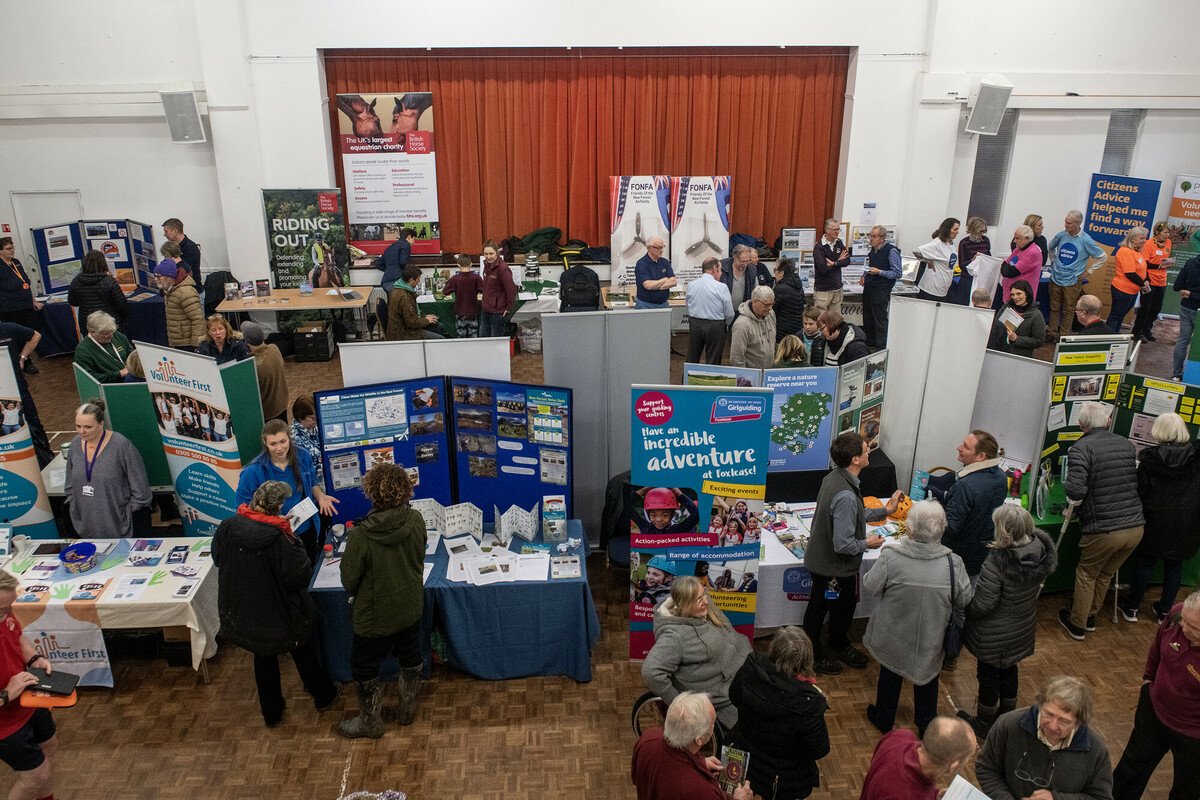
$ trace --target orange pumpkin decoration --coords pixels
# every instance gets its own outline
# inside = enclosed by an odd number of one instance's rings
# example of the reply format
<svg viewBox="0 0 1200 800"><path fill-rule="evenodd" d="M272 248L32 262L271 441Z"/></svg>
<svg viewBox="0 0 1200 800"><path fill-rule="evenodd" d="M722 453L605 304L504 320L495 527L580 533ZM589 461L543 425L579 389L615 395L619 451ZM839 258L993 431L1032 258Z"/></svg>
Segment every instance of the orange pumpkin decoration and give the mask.
<svg viewBox="0 0 1200 800"><path fill-rule="evenodd" d="M911 498L907 495L903 495L894 514L889 515L889 519L899 522L906 520L907 514L913 505Z"/></svg>
<svg viewBox="0 0 1200 800"><path fill-rule="evenodd" d="M863 501L865 509L879 509L884 508L885 504L878 497L872 496L864 496ZM869 526L877 527L887 524L887 519L882 519L875 521L867 521Z"/></svg>

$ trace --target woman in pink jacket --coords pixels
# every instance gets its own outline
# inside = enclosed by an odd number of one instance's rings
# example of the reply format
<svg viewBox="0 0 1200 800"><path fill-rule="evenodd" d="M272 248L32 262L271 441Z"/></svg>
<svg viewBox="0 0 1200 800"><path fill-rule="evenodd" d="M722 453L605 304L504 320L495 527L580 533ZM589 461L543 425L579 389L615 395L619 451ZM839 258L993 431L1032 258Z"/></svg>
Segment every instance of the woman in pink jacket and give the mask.
<svg viewBox="0 0 1200 800"><path fill-rule="evenodd" d="M1002 268L1002 276L1012 268L1016 268L1017 274L1007 277L1002 277L1002 302L1008 302L1012 285L1019 280L1027 280L1032 290L1031 300L1035 300L1041 277L1043 258L1042 250L1036 245L1034 231L1027 225L1021 225L1015 230L1014 239L1015 246Z"/></svg>

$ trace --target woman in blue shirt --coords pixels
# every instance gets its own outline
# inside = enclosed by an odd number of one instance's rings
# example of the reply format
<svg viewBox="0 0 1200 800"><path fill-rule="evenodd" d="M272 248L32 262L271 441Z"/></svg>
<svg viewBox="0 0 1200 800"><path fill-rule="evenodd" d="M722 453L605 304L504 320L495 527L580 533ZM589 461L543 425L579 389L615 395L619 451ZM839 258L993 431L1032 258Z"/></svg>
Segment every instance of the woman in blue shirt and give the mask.
<svg viewBox="0 0 1200 800"><path fill-rule="evenodd" d="M263 452L242 469L236 496L236 504L249 504L259 486L267 480L281 481L290 487L294 493L283 503L280 516L288 517L293 507L309 496L317 505L321 515L332 516L338 501L327 495L318 481L314 461L307 451L294 446L287 423L277 419L266 421L262 434ZM315 561L319 525L310 517L294 533L302 541L311 561Z"/></svg>

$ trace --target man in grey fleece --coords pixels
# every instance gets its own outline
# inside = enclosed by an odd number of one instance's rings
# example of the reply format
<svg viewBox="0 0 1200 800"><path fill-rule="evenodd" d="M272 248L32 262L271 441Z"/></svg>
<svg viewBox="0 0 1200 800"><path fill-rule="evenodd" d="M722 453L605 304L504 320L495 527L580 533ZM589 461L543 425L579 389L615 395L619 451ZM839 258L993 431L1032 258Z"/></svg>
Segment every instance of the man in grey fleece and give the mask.
<svg viewBox="0 0 1200 800"><path fill-rule="evenodd" d="M850 431L837 437L829 450L836 468L826 475L820 488L804 563L813 580L803 625L816 650L815 670L822 674L839 674L842 670L841 662L856 668L865 668L869 662L866 655L851 645L848 636L857 603L857 581L864 551L882 546L882 536L866 534L866 523L883 519L897 510L902 493L897 491L881 509L864 509L858 476L869 463L869 447L860 434ZM828 652L821 647L821 632L827 613L829 617Z"/></svg>

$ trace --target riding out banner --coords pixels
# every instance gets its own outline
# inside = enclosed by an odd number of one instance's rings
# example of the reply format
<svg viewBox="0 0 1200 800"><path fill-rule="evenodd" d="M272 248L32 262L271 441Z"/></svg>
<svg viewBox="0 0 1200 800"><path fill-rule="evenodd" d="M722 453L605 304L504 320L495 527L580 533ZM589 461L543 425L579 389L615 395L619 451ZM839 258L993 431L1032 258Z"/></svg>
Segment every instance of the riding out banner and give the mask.
<svg viewBox="0 0 1200 800"><path fill-rule="evenodd" d="M0 436L0 519L14 527L13 533L26 535L35 538L52 538L57 536L57 529L43 481L12 360L0 346L0 411L3 415L3 427Z"/></svg>
<svg viewBox="0 0 1200 800"><path fill-rule="evenodd" d="M631 456L631 485L626 503L631 515L630 659L644 659L654 643L654 619L678 578L694 575L737 631L753 639L757 582L770 434L772 391L758 388L651 386L631 386L632 439Z"/></svg>
<svg viewBox="0 0 1200 800"><path fill-rule="evenodd" d="M235 495L242 464L232 422L232 412L221 370L213 358L139 342L135 345L145 373L186 534L190 536L213 535L218 524L236 513Z"/></svg>
<svg viewBox="0 0 1200 800"><path fill-rule="evenodd" d="M372 255L378 255L399 238L400 228L411 228L417 236L412 246L413 254L437 254L441 252L436 173L433 96L431 92L390 92L378 94L341 94L336 97L338 126L335 137L342 160L352 246Z"/></svg>
<svg viewBox="0 0 1200 800"><path fill-rule="evenodd" d="M671 242L672 264L680 284L684 284L701 276L700 264L709 257L725 258L729 255L731 176L691 176L671 178Z"/></svg>
<svg viewBox="0 0 1200 800"><path fill-rule="evenodd" d="M270 266L274 287L279 288L297 288L303 283L310 283L315 289L348 285L348 256L345 225L339 189L295 189L275 190L263 189L262 193Z"/></svg>
<svg viewBox="0 0 1200 800"><path fill-rule="evenodd" d="M615 291L627 291L633 296L635 283L634 268L638 260L647 254L647 244L652 237L659 236L668 247L670 243L670 193L671 179L664 175L647 176L610 176L611 256L611 284ZM660 256L671 259L671 251L665 250Z"/></svg>

